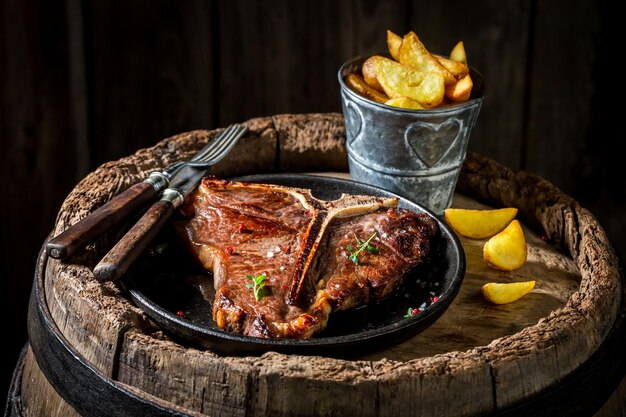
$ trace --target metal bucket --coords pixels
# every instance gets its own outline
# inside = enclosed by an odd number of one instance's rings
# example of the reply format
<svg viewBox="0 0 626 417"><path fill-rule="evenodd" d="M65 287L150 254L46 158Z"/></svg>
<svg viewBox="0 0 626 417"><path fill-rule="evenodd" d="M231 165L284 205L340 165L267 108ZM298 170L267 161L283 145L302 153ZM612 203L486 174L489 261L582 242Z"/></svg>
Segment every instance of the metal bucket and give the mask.
<svg viewBox="0 0 626 417"><path fill-rule="evenodd" d="M377 186L401 195L418 203L439 215L451 205L453 194L465 156L470 135L478 116L484 98L484 79L478 72L470 68L470 73L474 84L470 100L453 106L426 110L413 110L394 107L372 101L361 96L347 87L343 79L351 72L360 72L362 64L369 57L357 57L343 64L338 73L345 122L350 172L353 180Z"/></svg>

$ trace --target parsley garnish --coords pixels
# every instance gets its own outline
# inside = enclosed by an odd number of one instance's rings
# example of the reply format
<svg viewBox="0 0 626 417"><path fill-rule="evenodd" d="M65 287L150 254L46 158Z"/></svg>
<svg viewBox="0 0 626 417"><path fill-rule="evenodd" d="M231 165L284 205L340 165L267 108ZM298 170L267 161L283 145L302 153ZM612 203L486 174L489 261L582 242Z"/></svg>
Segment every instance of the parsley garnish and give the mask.
<svg viewBox="0 0 626 417"><path fill-rule="evenodd" d="M413 317L419 313L419 309L416 309L409 307L406 314L402 317L406 318L410 318Z"/></svg>
<svg viewBox="0 0 626 417"><path fill-rule="evenodd" d="M348 257L355 265L359 266L359 259L358 257L361 252L366 249L369 252L373 254L378 254L379 250L375 247L370 244L371 240L378 234L375 232L365 241L360 241L359 239L355 234L355 239L357 243L357 247L355 250L351 245L347 244L346 249L352 254Z"/></svg>
<svg viewBox="0 0 626 417"><path fill-rule="evenodd" d="M246 287L253 290L256 301L260 301L266 294L266 283L264 282L267 278L266 274L264 273L256 277L252 275L246 275L246 278L252 282L246 284Z"/></svg>

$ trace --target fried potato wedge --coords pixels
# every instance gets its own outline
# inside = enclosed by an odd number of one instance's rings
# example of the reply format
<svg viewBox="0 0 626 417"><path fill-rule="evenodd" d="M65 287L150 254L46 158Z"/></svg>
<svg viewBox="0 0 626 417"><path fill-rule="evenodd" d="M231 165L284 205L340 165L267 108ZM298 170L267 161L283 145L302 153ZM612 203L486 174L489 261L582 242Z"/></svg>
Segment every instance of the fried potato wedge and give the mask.
<svg viewBox="0 0 626 417"><path fill-rule="evenodd" d="M452 50L450 54L450 59L457 62L467 65L467 59L466 52L465 50L463 41L459 41Z"/></svg>
<svg viewBox="0 0 626 417"><path fill-rule="evenodd" d="M467 65L447 58L443 56L434 54L434 56L440 64L454 75L457 80L462 78L466 76L469 72Z"/></svg>
<svg viewBox="0 0 626 417"><path fill-rule="evenodd" d="M486 300L499 305L513 302L528 294L535 286L535 280L530 281L509 283L488 283L482 286L481 291Z"/></svg>
<svg viewBox="0 0 626 417"><path fill-rule="evenodd" d="M393 60L384 57L376 61L376 68L377 78L386 93L390 98L407 97L416 100L426 108L434 107L441 103L445 92L443 76L439 73L433 72L420 72L408 66L398 63Z"/></svg>
<svg viewBox="0 0 626 417"><path fill-rule="evenodd" d="M386 54L371 56L363 62L361 70L347 76L344 81L349 88L368 99L393 106L408 109L430 109L440 107L450 107L469 100L473 87L473 81L470 76L463 41L456 44L449 58L441 55L431 54L413 31L401 36L387 29L387 46L392 59L388 58Z"/></svg>
<svg viewBox="0 0 626 417"><path fill-rule="evenodd" d="M347 86L357 93L371 100L375 101L379 103L384 103L390 99L386 94L375 89L368 85L363 78L359 74L351 73L345 78L345 82Z"/></svg>
<svg viewBox="0 0 626 417"><path fill-rule="evenodd" d="M455 102L463 102L469 100L473 86L473 82L469 74L459 80L454 84L445 86L445 96L449 99Z"/></svg>
<svg viewBox="0 0 626 417"><path fill-rule="evenodd" d="M518 220L513 220L506 228L489 239L483 247L483 258L488 265L496 269L510 271L520 268L526 262L527 254L527 246L523 230Z"/></svg>
<svg viewBox="0 0 626 417"><path fill-rule="evenodd" d="M414 32L409 32L403 39L400 49L400 53L398 61L403 64L415 68L418 72L437 73L443 76L446 85L456 83L456 79L453 74L441 65L438 61L426 48Z"/></svg>
<svg viewBox="0 0 626 417"><path fill-rule="evenodd" d="M478 210L454 208L449 208L444 211L444 217L448 225L457 233L463 236L477 239L490 238L504 229L517 215L518 209L513 207L508 208L485 210Z"/></svg>
<svg viewBox="0 0 626 417"><path fill-rule="evenodd" d="M377 79L376 74L376 61L383 57L375 55L369 58L363 63L362 68L362 74L365 81L369 86L381 92L385 92Z"/></svg>
<svg viewBox="0 0 626 417"><path fill-rule="evenodd" d="M425 109L423 105L416 100L406 97L396 97L389 100L383 104L397 107L416 110L421 110Z"/></svg>
<svg viewBox="0 0 626 417"><path fill-rule="evenodd" d="M387 29L387 44L390 55L397 61L399 61L400 52L400 48L402 43L402 37Z"/></svg>

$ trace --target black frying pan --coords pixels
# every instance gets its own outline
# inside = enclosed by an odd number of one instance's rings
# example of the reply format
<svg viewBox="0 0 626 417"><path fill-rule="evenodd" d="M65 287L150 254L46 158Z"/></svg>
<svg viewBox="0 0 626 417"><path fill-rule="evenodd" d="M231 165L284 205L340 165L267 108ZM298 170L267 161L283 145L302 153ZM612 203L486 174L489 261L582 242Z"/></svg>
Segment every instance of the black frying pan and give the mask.
<svg viewBox="0 0 626 417"><path fill-rule="evenodd" d="M281 339L266 339L239 335L219 329L212 320L211 312L213 296L210 273L200 270L177 243L172 230L165 230L134 266L122 283L133 301L140 307L171 336L185 344L225 354L259 354L268 351L341 357L348 357L352 354L379 349L407 340L425 329L437 320L449 306L459 291L465 272L465 258L463 250L454 232L434 214L418 204L379 188L349 180L307 175L277 174L266 174L235 178L239 181L276 184L311 189L315 197L326 200L334 200L343 193L387 196L399 198L399 207L418 212L425 212L437 220L441 233L432 261L407 275L401 288L393 295L379 304L331 315L326 329L311 339L303 340ZM421 308L416 316L406 317L408 308Z"/></svg>

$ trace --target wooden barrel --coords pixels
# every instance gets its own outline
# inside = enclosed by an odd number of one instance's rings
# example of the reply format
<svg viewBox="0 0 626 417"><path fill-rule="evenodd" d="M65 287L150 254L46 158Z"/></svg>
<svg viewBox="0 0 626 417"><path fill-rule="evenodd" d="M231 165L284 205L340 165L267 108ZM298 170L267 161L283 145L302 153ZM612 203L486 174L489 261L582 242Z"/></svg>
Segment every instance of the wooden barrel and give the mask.
<svg viewBox="0 0 626 417"><path fill-rule="evenodd" d="M118 284L95 282L90 269L117 236L104 235L74 263L62 263L40 254L29 311L29 345L16 373L8 415L39 416L192 416L409 415L413 416L534 415L614 415L621 412L626 396L625 382L616 390L625 373L624 279L612 246L594 216L545 180L525 172L514 171L480 155L468 153L453 205L460 207L515 206L524 225L529 249L528 262L516 272L490 270L482 259L483 240L461 239L467 258L467 272L458 296L442 317L426 331L396 346L347 359L266 352L260 356L225 356L177 343L131 302ZM226 159L214 168L215 175L224 176L273 172L347 172L344 125L340 114L284 115L248 120L249 133ZM190 156L219 132L193 131L172 137L126 158L104 164L78 184L63 203L52 235L61 231L151 172ZM513 304L492 306L480 297L480 287L487 281L505 282L536 279L536 290Z"/></svg>

